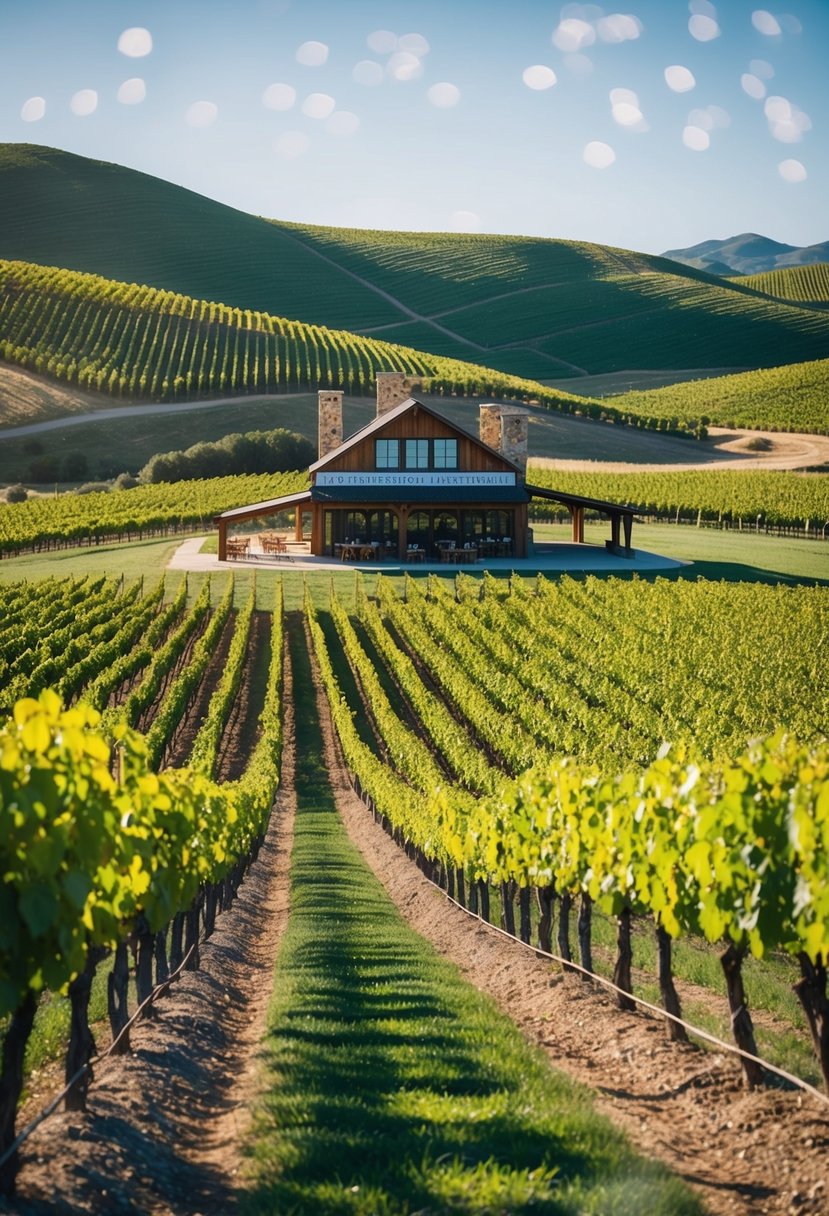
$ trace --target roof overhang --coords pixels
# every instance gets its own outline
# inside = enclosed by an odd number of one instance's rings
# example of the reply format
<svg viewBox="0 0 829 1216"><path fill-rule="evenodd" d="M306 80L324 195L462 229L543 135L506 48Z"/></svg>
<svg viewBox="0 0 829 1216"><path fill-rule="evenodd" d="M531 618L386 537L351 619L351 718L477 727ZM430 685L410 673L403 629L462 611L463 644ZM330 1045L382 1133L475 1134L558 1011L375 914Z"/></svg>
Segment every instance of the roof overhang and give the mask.
<svg viewBox="0 0 829 1216"><path fill-rule="evenodd" d="M558 502L566 506L575 506L595 510L608 515L625 515L634 516L642 512L628 504L612 503L610 502L526 484L525 488L531 498L540 498Z"/></svg>
<svg viewBox="0 0 829 1216"><path fill-rule="evenodd" d="M436 507L451 504L525 504L530 500L523 485L513 486L462 486L458 487L434 486L374 486L314 487L311 493L312 501L334 506L338 504L386 504L393 507L402 504L430 504Z"/></svg>
<svg viewBox="0 0 829 1216"><path fill-rule="evenodd" d="M214 517L213 522L217 524L221 521L231 523L245 521L249 519L271 514L305 503L309 503L311 499L311 490L300 492L225 511Z"/></svg>

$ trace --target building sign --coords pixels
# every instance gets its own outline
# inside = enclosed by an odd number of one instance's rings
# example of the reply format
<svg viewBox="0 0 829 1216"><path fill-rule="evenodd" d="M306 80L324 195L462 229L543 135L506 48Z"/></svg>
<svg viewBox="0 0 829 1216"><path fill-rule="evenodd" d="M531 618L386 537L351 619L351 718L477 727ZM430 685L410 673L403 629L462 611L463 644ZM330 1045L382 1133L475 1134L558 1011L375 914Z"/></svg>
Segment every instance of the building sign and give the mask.
<svg viewBox="0 0 829 1216"><path fill-rule="evenodd" d="M465 472L432 470L414 471L395 471L363 472L319 472L316 476L316 486L322 488L351 487L384 487L397 488L422 487L515 487L516 475L512 472Z"/></svg>

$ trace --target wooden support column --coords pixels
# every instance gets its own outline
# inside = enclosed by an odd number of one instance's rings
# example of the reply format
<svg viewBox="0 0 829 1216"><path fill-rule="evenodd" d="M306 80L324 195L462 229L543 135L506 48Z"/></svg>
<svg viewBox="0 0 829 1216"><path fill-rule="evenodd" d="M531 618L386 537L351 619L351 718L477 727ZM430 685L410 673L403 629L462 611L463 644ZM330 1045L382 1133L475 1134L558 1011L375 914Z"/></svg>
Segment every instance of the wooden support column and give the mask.
<svg viewBox="0 0 829 1216"><path fill-rule="evenodd" d="M580 506L571 506L570 508L572 519L572 535L573 543L584 544L584 508Z"/></svg>
<svg viewBox="0 0 829 1216"><path fill-rule="evenodd" d="M620 546L620 518L619 514L614 512L611 516L611 544L614 549L618 549Z"/></svg>
<svg viewBox="0 0 829 1216"><path fill-rule="evenodd" d="M629 514L625 514L622 518L623 522L625 542L625 547L626 555L630 556L632 553L631 541L633 517Z"/></svg>
<svg viewBox="0 0 829 1216"><path fill-rule="evenodd" d="M405 556L407 548L407 538L409 507L402 504L398 511L398 559L402 564L405 560Z"/></svg>
<svg viewBox="0 0 829 1216"><path fill-rule="evenodd" d="M223 519L219 519L218 524L218 560L223 561L227 560L227 522Z"/></svg>
<svg viewBox="0 0 829 1216"><path fill-rule="evenodd" d="M294 536L296 541L302 541L303 537L303 508L299 505L297 505L295 513L295 521Z"/></svg>

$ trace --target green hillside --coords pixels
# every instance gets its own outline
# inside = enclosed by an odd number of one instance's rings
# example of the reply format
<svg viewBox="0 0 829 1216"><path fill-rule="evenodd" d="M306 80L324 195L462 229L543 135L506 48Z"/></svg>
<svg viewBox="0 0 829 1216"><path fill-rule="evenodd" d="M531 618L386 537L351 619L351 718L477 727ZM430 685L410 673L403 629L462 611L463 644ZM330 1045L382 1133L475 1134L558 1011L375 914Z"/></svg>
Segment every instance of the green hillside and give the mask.
<svg viewBox="0 0 829 1216"><path fill-rule="evenodd" d="M742 276L734 280L735 284L755 290L785 301L815 305L829 308L829 263L819 263L812 265L787 267L759 274Z"/></svg>
<svg viewBox="0 0 829 1216"><path fill-rule="evenodd" d="M377 371L399 371L417 378L424 392L449 396L491 396L525 400L566 412L635 422L612 407L486 368L420 352L383 341L141 286L53 267L0 261L0 359L86 391L101 392L114 399L156 402L199 400L209 396L258 396L337 386L359 396L373 393ZM676 429L655 423L656 430Z"/></svg>
<svg viewBox="0 0 829 1216"><path fill-rule="evenodd" d="M613 405L627 413L664 418L707 418L711 424L719 426L829 434L829 358L815 361L679 384L644 392L629 392L612 398Z"/></svg>
<svg viewBox="0 0 829 1216"><path fill-rule="evenodd" d="M628 369L749 368L820 358L829 348L829 319L812 309L796 308L668 260L587 243L484 235L364 232L274 222L250 216L148 175L48 148L0 144L0 257L82 270L113 279L146 284L196 298L354 332L525 377L551 379Z"/></svg>

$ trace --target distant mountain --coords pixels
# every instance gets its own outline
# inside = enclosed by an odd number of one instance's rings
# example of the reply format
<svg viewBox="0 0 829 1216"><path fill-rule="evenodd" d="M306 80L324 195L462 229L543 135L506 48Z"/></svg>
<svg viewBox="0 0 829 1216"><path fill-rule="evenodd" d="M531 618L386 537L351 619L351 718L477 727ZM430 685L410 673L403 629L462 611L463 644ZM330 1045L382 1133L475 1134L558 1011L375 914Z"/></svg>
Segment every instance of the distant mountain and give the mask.
<svg viewBox="0 0 829 1216"><path fill-rule="evenodd" d="M829 241L806 247L797 247L781 243L754 233L744 233L722 241L712 240L702 242L689 248L666 251L663 256L688 266L715 274L757 274L785 267L816 264L829 261Z"/></svg>

